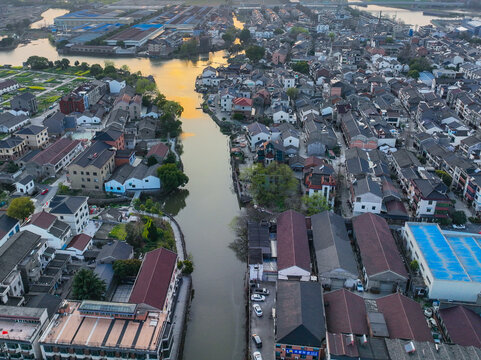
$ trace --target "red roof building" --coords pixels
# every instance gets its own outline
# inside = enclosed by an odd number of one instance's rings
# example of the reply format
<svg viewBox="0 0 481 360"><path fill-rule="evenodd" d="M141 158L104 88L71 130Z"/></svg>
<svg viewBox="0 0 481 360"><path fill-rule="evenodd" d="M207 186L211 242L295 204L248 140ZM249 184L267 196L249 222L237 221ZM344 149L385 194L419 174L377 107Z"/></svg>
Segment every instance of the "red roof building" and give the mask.
<svg viewBox="0 0 481 360"><path fill-rule="evenodd" d="M433 338L424 316L422 309L419 303L399 293L395 293L376 300L378 311L383 314L389 333L389 337L393 339L400 339L420 341L426 341L433 342Z"/></svg>
<svg viewBox="0 0 481 360"><path fill-rule="evenodd" d="M338 290L324 294L324 298L326 321L328 332L333 333L339 333L359 335L363 335L368 334L367 317L366 307L363 298L356 294L345 289L340 289Z"/></svg>
<svg viewBox="0 0 481 360"><path fill-rule="evenodd" d="M178 274L177 267L177 254L164 248L159 248L146 253L129 299L129 303L145 304L162 311L167 311L170 307L170 298L172 297L175 287L170 285L174 283Z"/></svg>
<svg viewBox="0 0 481 360"><path fill-rule="evenodd" d="M87 250L88 250L91 243L92 239L89 235L82 233L73 237L69 244L67 245L67 249L71 249L81 253L82 254Z"/></svg>
<svg viewBox="0 0 481 360"><path fill-rule="evenodd" d="M481 317L471 310L463 306L455 306L448 308L440 309L438 313L438 317L446 335L454 344L465 346L473 346L481 348Z"/></svg>
<svg viewBox="0 0 481 360"><path fill-rule="evenodd" d="M310 277L310 257L306 221L305 216L291 209L280 214L277 218L277 248L278 256L277 260L278 268L278 275L279 279L290 280L296 280L309 281Z"/></svg>
<svg viewBox="0 0 481 360"><path fill-rule="evenodd" d="M386 220L379 216L371 213L366 213L353 218L353 229L358 247L360 251L365 284L368 289L374 288L382 292L392 292L396 291L397 287L404 289L406 285L408 274Z"/></svg>
<svg viewBox="0 0 481 360"><path fill-rule="evenodd" d="M158 143L150 148L145 158L147 159L152 156L154 156L159 163L162 163L163 159L168 155L169 150L168 146L163 143Z"/></svg>

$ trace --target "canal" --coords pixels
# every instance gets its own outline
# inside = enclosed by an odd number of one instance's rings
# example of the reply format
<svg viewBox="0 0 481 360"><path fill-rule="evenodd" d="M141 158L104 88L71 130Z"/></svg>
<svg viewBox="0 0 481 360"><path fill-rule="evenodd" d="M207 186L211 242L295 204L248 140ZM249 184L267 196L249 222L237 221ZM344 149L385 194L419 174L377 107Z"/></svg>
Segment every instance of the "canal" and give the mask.
<svg viewBox="0 0 481 360"><path fill-rule="evenodd" d="M240 262L228 246L234 239L234 235L229 226L230 222L239 212L237 200L232 187L228 137L222 135L215 123L198 108L202 99L194 90L195 79L207 65L218 66L226 64L223 52L211 53L207 58L195 62L186 60L153 61L141 58L127 59L112 59L72 56L68 57L72 64L75 61L104 64L104 60L112 60L118 66L127 65L131 71L140 71L145 75L153 75L160 90L169 99L176 100L184 107L182 140L183 148L182 158L185 170L190 179L185 191L181 191L166 204L167 210L173 214L179 222L185 235L188 253L192 254L195 265L193 280L195 292L188 324L184 353L184 360L244 360L244 324L245 320L243 290L245 265ZM22 44L13 51L0 52L0 64L20 65L31 55L43 56L55 61L60 58L47 39L39 39L27 44ZM407 17L405 22L415 25L424 25L432 19L421 14L411 17ZM43 15L44 19L32 26L41 26L46 22L50 24L56 14L53 9ZM385 8L399 14L400 10ZM240 23L236 21L236 26L241 27Z"/></svg>
<svg viewBox="0 0 481 360"><path fill-rule="evenodd" d="M133 71L140 71L146 75L153 74L160 91L169 99L177 101L185 108L182 115L183 129L182 139L183 149L182 159L185 171L190 180L186 188L166 204L167 210L173 213L180 224L185 235L188 253L192 254L195 267L193 282L195 292L188 324L184 350L184 360L210 360L225 359L240 360L244 358L245 345L244 328L244 281L245 265L240 262L228 245L235 239L229 225L232 220L240 212L236 196L232 188L229 143L228 137L222 134L212 119L198 108L202 98L194 90L195 79L207 65L219 66L225 64L224 52L210 53L207 58L196 62L175 59L163 62L137 58L133 59L112 59L117 66L126 65ZM55 50L46 39L40 39L7 52L0 52L0 64L20 65L31 55L45 56L54 61L59 58ZM72 63L76 60L103 65L105 59L90 57L68 57Z"/></svg>

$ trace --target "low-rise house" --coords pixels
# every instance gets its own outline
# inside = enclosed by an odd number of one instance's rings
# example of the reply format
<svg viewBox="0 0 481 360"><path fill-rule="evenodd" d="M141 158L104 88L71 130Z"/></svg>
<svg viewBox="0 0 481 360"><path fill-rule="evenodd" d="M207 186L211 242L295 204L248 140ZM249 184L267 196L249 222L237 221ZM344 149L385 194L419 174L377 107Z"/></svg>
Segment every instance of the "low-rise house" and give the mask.
<svg viewBox="0 0 481 360"><path fill-rule="evenodd" d="M11 92L18 89L19 87L19 85L17 81L13 79L7 79L0 82L0 95Z"/></svg>
<svg viewBox="0 0 481 360"><path fill-rule="evenodd" d="M68 167L68 171L67 175L70 181L72 189L93 190L101 190L104 182L109 178L115 167L115 151L111 150L111 146L103 142L97 141L81 153Z"/></svg>
<svg viewBox="0 0 481 360"><path fill-rule="evenodd" d="M22 194L29 195L31 195L35 189L34 178L30 175L26 175L16 182L15 183L16 191Z"/></svg>
<svg viewBox="0 0 481 360"><path fill-rule="evenodd" d="M48 131L46 127L38 126L34 125L30 125L25 127L22 129L16 132L16 136L23 138L26 142L26 145L31 149L41 149L45 148L48 143Z"/></svg>
<svg viewBox="0 0 481 360"><path fill-rule="evenodd" d="M367 314L366 305L362 297L354 293L343 288L324 294L326 324L329 335L334 334L350 334L358 336L369 335L369 330L367 320Z"/></svg>
<svg viewBox="0 0 481 360"><path fill-rule="evenodd" d="M107 182L106 180L104 187L106 192L118 193L123 194L130 191L141 191L145 190L154 191L160 190L161 186L160 180L157 176L157 170L160 166L160 164L156 164L149 167L145 164L142 163L134 167L128 164L126 164L116 169Z"/></svg>
<svg viewBox="0 0 481 360"><path fill-rule="evenodd" d="M20 222L19 220L9 216L5 213L3 213L0 217L0 248L4 245L9 238L19 231L20 231Z"/></svg>
<svg viewBox="0 0 481 360"><path fill-rule="evenodd" d="M342 115L341 118L341 127L344 137L349 148L356 147L363 149L376 149L378 146L378 140L369 125L363 122L359 119L355 119L351 111L347 113Z"/></svg>
<svg viewBox="0 0 481 360"><path fill-rule="evenodd" d="M135 152L133 149L125 149L123 150L117 150L115 154L115 168L122 165L127 164L133 165L134 164L136 159Z"/></svg>
<svg viewBox="0 0 481 360"><path fill-rule="evenodd" d="M335 176L335 171L333 167L325 161L323 160L321 164L310 168L305 175L304 183L306 187L306 193L310 196L318 193L324 197L331 208L333 208L334 204L336 188L337 184Z"/></svg>
<svg viewBox="0 0 481 360"><path fill-rule="evenodd" d="M357 246L359 250L365 288L376 291L392 293L398 290L405 291L408 275L386 220L372 213L366 213L353 218L353 230Z"/></svg>
<svg viewBox="0 0 481 360"><path fill-rule="evenodd" d="M12 136L0 141L0 160L14 161L18 159L24 155L27 149L25 140L21 138L16 136Z"/></svg>
<svg viewBox="0 0 481 360"><path fill-rule="evenodd" d="M353 209L353 214L356 215L363 213L374 213L378 214L381 212L382 208L383 193L380 184L375 181L370 175L354 181L351 185L351 201Z"/></svg>
<svg viewBox="0 0 481 360"><path fill-rule="evenodd" d="M279 124L283 122L287 122L292 124L296 124L297 120L296 114L290 109L280 105L279 106L273 107L272 110L272 115L274 124Z"/></svg>
<svg viewBox="0 0 481 360"><path fill-rule="evenodd" d="M161 164L169 152L169 148L166 144L162 143L158 143L158 144L153 145L149 150L145 158L148 159L151 157L155 158L159 164Z"/></svg>
<svg viewBox="0 0 481 360"><path fill-rule="evenodd" d="M118 260L124 260L133 259L134 255L133 247L129 244L124 241L118 241L116 240L104 245L100 250L96 258L97 264L112 264Z"/></svg>
<svg viewBox="0 0 481 360"><path fill-rule="evenodd" d="M73 140L66 138L60 138L45 149L36 153L31 157L27 155L19 160L21 165L25 166L27 173L35 177L53 177L60 171L70 164L73 159L83 150L82 143L80 140Z"/></svg>
<svg viewBox="0 0 481 360"><path fill-rule="evenodd" d="M240 114L244 116L245 117L251 117L253 108L253 100L249 98L243 97L237 97L232 100L232 112L236 114Z"/></svg>
<svg viewBox="0 0 481 360"><path fill-rule="evenodd" d="M176 286L180 276L180 272L177 266L177 254L164 248L159 248L146 253L129 298L129 303L139 304L143 304L162 311L168 313L172 306L172 300L174 297L178 286Z"/></svg>
<svg viewBox="0 0 481 360"><path fill-rule="evenodd" d="M74 258L83 260L85 252L92 248L92 237L86 234L78 234L72 238L72 239L66 247L62 252L68 253Z"/></svg>
<svg viewBox="0 0 481 360"><path fill-rule="evenodd" d="M344 220L341 216L329 211L325 211L311 216L311 224L313 243L315 251L315 264L319 280L323 286L332 290L347 287L352 287L356 280L359 276L358 271L357 264L347 232Z"/></svg>
<svg viewBox="0 0 481 360"><path fill-rule="evenodd" d="M123 131L113 128L107 128L99 132L98 131L93 139L95 141L100 141L105 143L109 145L117 150L123 150L125 147L124 135Z"/></svg>
<svg viewBox="0 0 481 360"><path fill-rule="evenodd" d="M50 213L42 211L32 215L30 221L22 227L22 230L27 230L39 235L43 238L47 240L47 245L52 248L57 249L61 249L64 247L71 235L72 231L69 224L61 220L56 216Z"/></svg>
<svg viewBox="0 0 481 360"><path fill-rule="evenodd" d="M288 210L280 214L277 218L277 248L278 256L277 260L278 276L279 280L292 280L309 281L311 273L309 249L307 234L306 219L302 214L292 210Z"/></svg>
<svg viewBox="0 0 481 360"><path fill-rule="evenodd" d="M220 103L221 109L224 112L231 112L232 110L232 105L233 101L236 97L236 95L234 90L230 88L225 88L221 90L219 95L220 99Z"/></svg>
<svg viewBox="0 0 481 360"><path fill-rule="evenodd" d="M254 152L259 145L271 139L271 132L268 127L260 123L256 122L247 126L247 132L246 137L251 151Z"/></svg>
<svg viewBox="0 0 481 360"><path fill-rule="evenodd" d="M26 125L30 122L30 118L25 115L15 115L9 112L4 112L6 113L0 114L0 133L12 133L20 129Z"/></svg>
<svg viewBox="0 0 481 360"><path fill-rule="evenodd" d="M56 195L50 200L49 207L49 213L54 215L61 220L68 224L71 228L74 235L81 233L87 224L89 219L89 211L87 203L88 197L80 196L74 196Z"/></svg>
<svg viewBox="0 0 481 360"><path fill-rule="evenodd" d="M38 105L37 101L36 96L28 92L25 92L21 94L14 97L10 100L10 102L12 109L19 109L23 110L28 111L30 115L37 113L38 109Z"/></svg>
<svg viewBox="0 0 481 360"><path fill-rule="evenodd" d="M325 319L322 288L319 282L306 282L282 281L277 282L276 302L275 335L275 353L276 359L291 357L303 357L309 360L324 358L326 336Z"/></svg>

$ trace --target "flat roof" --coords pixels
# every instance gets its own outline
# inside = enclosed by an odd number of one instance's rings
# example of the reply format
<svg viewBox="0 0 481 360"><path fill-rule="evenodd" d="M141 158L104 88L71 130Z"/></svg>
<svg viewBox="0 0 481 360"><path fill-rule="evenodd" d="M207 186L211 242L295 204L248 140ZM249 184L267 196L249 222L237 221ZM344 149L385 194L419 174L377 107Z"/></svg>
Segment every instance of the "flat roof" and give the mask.
<svg viewBox="0 0 481 360"><path fill-rule="evenodd" d="M481 236L475 234L450 231L442 231L438 224L416 223L406 223L406 225L411 231L434 277L440 280L449 280L469 282L481 282Z"/></svg>
<svg viewBox="0 0 481 360"><path fill-rule="evenodd" d="M106 317L104 316L82 315L79 310L81 303L77 302L69 302L70 309L66 315L55 318L50 326L44 334L41 340L42 343L53 344L77 345L82 346L103 348L126 349L145 351L157 351L161 341L160 334L167 314L156 311L148 311L145 320L139 319L132 320Z"/></svg>

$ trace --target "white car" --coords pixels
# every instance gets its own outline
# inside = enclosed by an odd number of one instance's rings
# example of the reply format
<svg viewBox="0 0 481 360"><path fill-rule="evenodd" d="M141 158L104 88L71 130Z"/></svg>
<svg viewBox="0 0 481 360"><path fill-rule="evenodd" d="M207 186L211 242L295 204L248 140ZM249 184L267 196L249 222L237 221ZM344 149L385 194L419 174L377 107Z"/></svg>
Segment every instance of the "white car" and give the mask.
<svg viewBox="0 0 481 360"><path fill-rule="evenodd" d="M451 226L455 229L457 229L464 230L466 228L465 225L458 225L454 224Z"/></svg>
<svg viewBox="0 0 481 360"><path fill-rule="evenodd" d="M362 282L359 279L356 285L356 288L358 292L364 292L364 290Z"/></svg>
<svg viewBox="0 0 481 360"><path fill-rule="evenodd" d="M257 351L253 353L253 356L254 360L262 360L262 356L260 352Z"/></svg>
<svg viewBox="0 0 481 360"><path fill-rule="evenodd" d="M256 304L254 304L253 307L254 311L258 317L262 317L263 313L261 308L260 305Z"/></svg>
<svg viewBox="0 0 481 360"><path fill-rule="evenodd" d="M257 302L261 302L265 301L265 296L258 294L252 294L251 297L251 301Z"/></svg>

